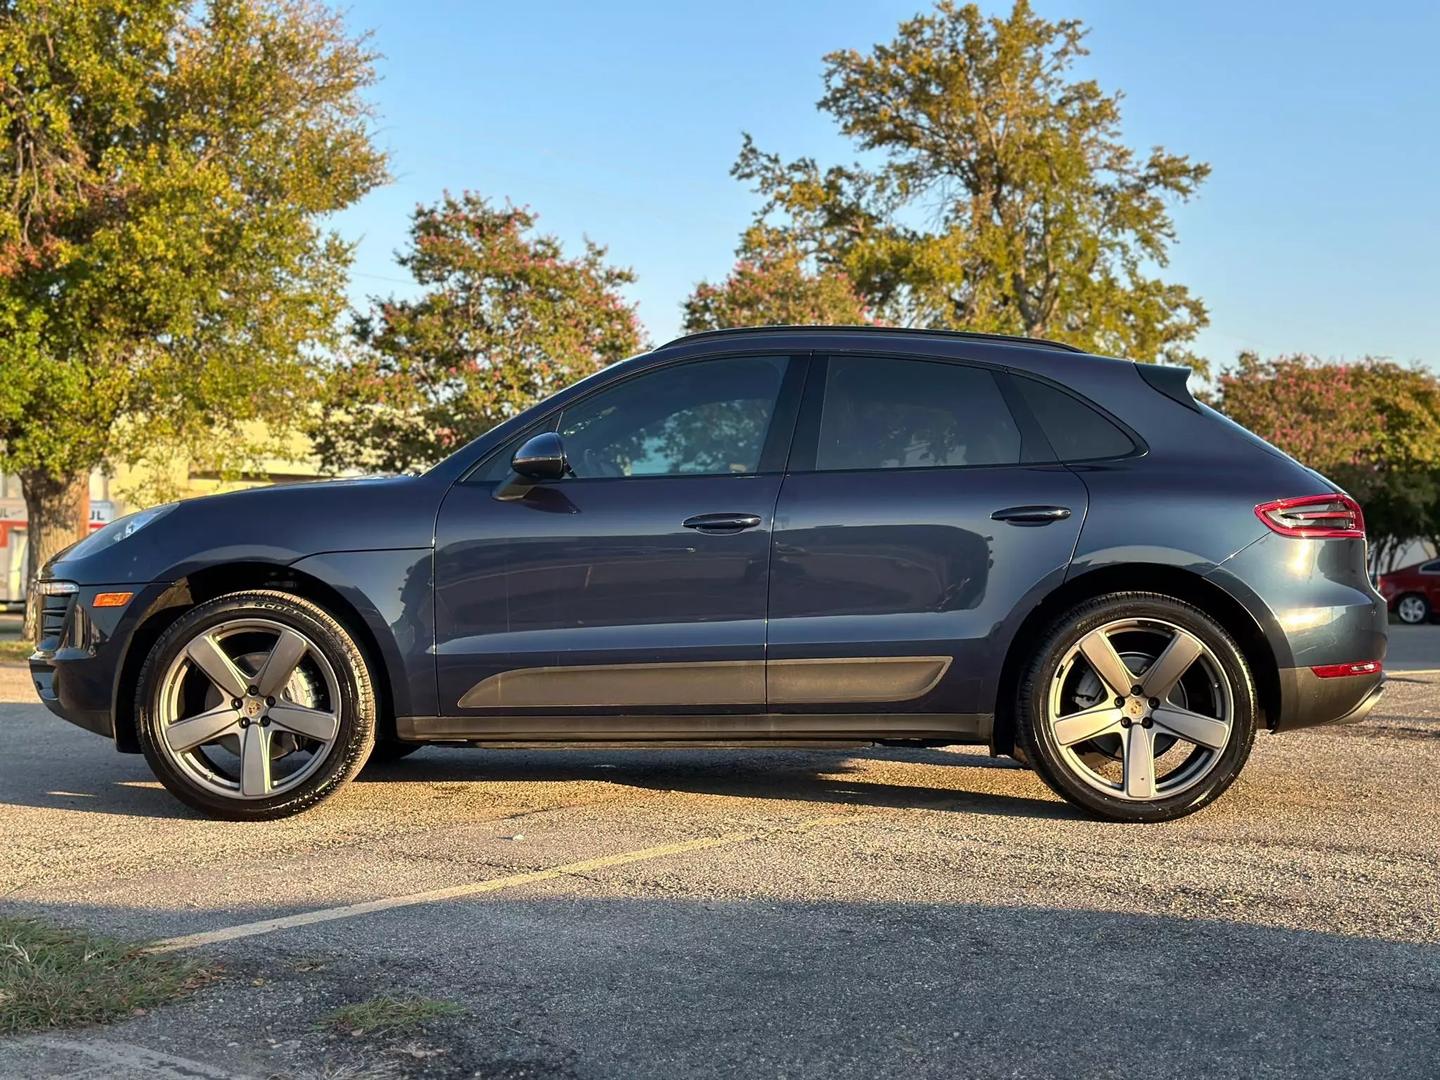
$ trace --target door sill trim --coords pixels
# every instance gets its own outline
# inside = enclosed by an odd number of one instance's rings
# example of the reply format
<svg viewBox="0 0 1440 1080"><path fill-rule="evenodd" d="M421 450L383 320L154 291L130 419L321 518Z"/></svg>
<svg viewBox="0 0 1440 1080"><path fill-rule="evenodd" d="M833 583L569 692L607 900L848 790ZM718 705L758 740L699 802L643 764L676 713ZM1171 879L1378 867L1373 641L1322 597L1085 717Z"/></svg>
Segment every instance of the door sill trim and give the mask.
<svg viewBox="0 0 1440 1080"><path fill-rule="evenodd" d="M498 715L444 717L420 716L396 717L396 737L409 742L544 743L631 745L656 744L731 746L742 744L842 743L846 745L891 739L917 739L983 742L988 738L993 717L980 714L937 714L835 713L803 714L775 713L754 715Z"/></svg>

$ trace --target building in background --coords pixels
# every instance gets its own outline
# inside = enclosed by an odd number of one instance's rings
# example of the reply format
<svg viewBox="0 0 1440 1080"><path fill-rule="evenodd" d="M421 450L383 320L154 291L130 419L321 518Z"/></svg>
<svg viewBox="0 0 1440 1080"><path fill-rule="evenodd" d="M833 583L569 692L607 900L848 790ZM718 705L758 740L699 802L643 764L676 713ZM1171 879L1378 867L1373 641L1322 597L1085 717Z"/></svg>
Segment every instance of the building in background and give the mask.
<svg viewBox="0 0 1440 1080"><path fill-rule="evenodd" d="M26 590L27 513L19 478L0 473L0 608L23 606ZM98 529L116 517L115 503L110 499L110 479L97 472L90 477L90 529Z"/></svg>

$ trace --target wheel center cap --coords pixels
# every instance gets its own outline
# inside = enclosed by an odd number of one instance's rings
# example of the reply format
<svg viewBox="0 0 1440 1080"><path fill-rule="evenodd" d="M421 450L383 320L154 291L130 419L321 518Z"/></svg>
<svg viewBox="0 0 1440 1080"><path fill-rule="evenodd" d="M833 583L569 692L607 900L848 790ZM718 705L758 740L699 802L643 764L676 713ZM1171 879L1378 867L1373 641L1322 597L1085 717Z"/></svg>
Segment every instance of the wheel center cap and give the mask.
<svg viewBox="0 0 1440 1080"><path fill-rule="evenodd" d="M1125 713L1132 718L1138 719L1142 718L1147 714L1148 704L1145 700L1138 698L1130 698L1127 702L1124 708Z"/></svg>
<svg viewBox="0 0 1440 1080"><path fill-rule="evenodd" d="M263 701L257 698L251 698L246 700L242 708L243 715L250 719L258 718L263 711L264 705Z"/></svg>

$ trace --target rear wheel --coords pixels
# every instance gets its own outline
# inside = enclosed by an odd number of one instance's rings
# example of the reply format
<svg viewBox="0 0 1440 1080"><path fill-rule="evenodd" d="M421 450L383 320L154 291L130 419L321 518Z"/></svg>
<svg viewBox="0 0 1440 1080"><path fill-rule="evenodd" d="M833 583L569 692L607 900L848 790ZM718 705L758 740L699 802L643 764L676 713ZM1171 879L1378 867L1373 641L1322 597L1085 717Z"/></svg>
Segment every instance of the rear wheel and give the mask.
<svg viewBox="0 0 1440 1080"><path fill-rule="evenodd" d="M1122 592L1083 603L1052 624L1021 683L1017 705L1017 740L1028 761L1060 796L1095 814L1120 821L1166 821L1198 810L1227 790L1245 763L1252 744L1257 710L1254 687L1243 655L1225 630L1196 607L1156 594Z"/></svg>
<svg viewBox="0 0 1440 1080"><path fill-rule="evenodd" d="M271 819L297 813L329 797L358 772L374 746L375 694L364 658L344 627L317 604L279 591L257 590L226 595L195 607L169 627L152 649L141 672L136 698L140 746L158 778L177 798L211 816L233 820Z"/></svg>
<svg viewBox="0 0 1440 1080"><path fill-rule="evenodd" d="M1395 609L1397 617L1402 623L1409 625L1418 625L1427 622L1431 615L1430 606L1427 600L1423 595L1416 593L1402 595L1396 603Z"/></svg>

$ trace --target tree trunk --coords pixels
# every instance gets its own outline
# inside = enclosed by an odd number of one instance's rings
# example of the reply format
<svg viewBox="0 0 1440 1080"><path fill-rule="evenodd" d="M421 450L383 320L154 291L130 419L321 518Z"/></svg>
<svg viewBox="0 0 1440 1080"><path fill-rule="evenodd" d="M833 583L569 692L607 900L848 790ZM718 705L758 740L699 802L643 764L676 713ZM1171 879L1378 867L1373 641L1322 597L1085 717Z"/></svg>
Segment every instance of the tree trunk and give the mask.
<svg viewBox="0 0 1440 1080"><path fill-rule="evenodd" d="M19 474L27 515L27 599L23 638L33 643L39 636L41 598L34 585L40 570L55 555L87 533L89 475L56 477L44 472L28 472Z"/></svg>

